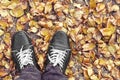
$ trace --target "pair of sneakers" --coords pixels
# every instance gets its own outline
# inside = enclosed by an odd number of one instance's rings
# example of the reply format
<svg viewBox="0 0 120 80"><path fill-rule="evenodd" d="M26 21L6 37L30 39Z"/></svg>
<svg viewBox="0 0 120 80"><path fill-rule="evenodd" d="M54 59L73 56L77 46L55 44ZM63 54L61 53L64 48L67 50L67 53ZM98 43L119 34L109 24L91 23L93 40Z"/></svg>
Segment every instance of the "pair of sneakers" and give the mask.
<svg viewBox="0 0 120 80"><path fill-rule="evenodd" d="M32 43L31 44L31 40L28 36L27 33L23 31L20 31L18 32L13 35L12 42L12 47L11 45L12 53L12 57L15 64L16 69L20 72L23 70L21 69L23 69L29 65L32 66L36 66L34 67L39 68L35 55L34 49ZM53 36L52 41L51 39L46 56L45 66L49 65L50 64L54 66L55 67L59 67L62 73L64 73L68 64L70 57L70 46L68 36L63 31L60 31L56 32Z"/></svg>

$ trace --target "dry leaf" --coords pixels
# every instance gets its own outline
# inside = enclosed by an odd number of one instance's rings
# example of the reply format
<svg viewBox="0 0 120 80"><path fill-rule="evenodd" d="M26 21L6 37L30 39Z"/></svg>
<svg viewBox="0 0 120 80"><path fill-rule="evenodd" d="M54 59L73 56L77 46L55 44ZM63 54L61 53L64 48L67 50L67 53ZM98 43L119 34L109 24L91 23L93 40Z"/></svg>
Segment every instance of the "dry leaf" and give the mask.
<svg viewBox="0 0 120 80"><path fill-rule="evenodd" d="M3 41L4 39L4 42L8 45L10 45L11 41L11 38L10 33L5 33L4 36Z"/></svg>
<svg viewBox="0 0 120 80"><path fill-rule="evenodd" d="M9 14L7 10L0 10L0 15L3 17L7 17Z"/></svg>
<svg viewBox="0 0 120 80"><path fill-rule="evenodd" d="M48 2L47 2L45 6L44 14L45 13L46 14L51 12L52 8L52 4Z"/></svg>
<svg viewBox="0 0 120 80"><path fill-rule="evenodd" d="M115 65L120 66L120 61L118 60L116 60L114 61Z"/></svg>
<svg viewBox="0 0 120 80"><path fill-rule="evenodd" d="M46 4L41 2L37 8L39 11L39 12L43 12L45 5Z"/></svg>
<svg viewBox="0 0 120 80"><path fill-rule="evenodd" d="M91 50L95 48L95 44L93 43L87 43L82 46L84 52L85 51Z"/></svg>
<svg viewBox="0 0 120 80"><path fill-rule="evenodd" d="M30 30L30 32L36 33L38 30L36 27L31 27Z"/></svg>
<svg viewBox="0 0 120 80"><path fill-rule="evenodd" d="M46 36L50 35L50 33L48 29L43 28L41 31L41 35Z"/></svg>
<svg viewBox="0 0 120 80"><path fill-rule="evenodd" d="M120 79L119 73L120 74L119 70L117 68L113 68L111 71L111 74L114 78L119 79Z"/></svg>
<svg viewBox="0 0 120 80"><path fill-rule="evenodd" d="M88 67L87 70L89 77L93 75L94 73L92 68L90 67Z"/></svg>
<svg viewBox="0 0 120 80"><path fill-rule="evenodd" d="M120 0L114 0L119 4L120 4Z"/></svg>
<svg viewBox="0 0 120 80"><path fill-rule="evenodd" d="M92 9L96 8L96 0L90 0L90 1L89 5L90 3L90 8L92 8Z"/></svg>
<svg viewBox="0 0 120 80"><path fill-rule="evenodd" d="M111 9L111 11L119 11L119 6L117 5L113 5Z"/></svg>
<svg viewBox="0 0 120 80"><path fill-rule="evenodd" d="M2 79L5 80L12 80L12 75L7 75L9 76L6 76Z"/></svg>
<svg viewBox="0 0 120 80"><path fill-rule="evenodd" d="M99 61L99 65L101 65L105 66L106 64L106 59L100 58Z"/></svg>
<svg viewBox="0 0 120 80"><path fill-rule="evenodd" d="M93 75L89 78L91 78L91 80L99 80L99 78L95 75Z"/></svg>
<svg viewBox="0 0 120 80"><path fill-rule="evenodd" d="M110 36L115 32L116 28L116 27L109 22L108 21L107 27L100 30L104 37L105 36Z"/></svg>
<svg viewBox="0 0 120 80"><path fill-rule="evenodd" d="M19 23L17 23L16 27L18 31L24 30L23 29L24 27L25 26Z"/></svg>
<svg viewBox="0 0 120 80"><path fill-rule="evenodd" d="M3 53L0 53L0 61L3 57Z"/></svg>
<svg viewBox="0 0 120 80"><path fill-rule="evenodd" d="M0 29L0 35L1 37L4 33L4 31Z"/></svg>
<svg viewBox="0 0 120 80"><path fill-rule="evenodd" d="M105 9L105 4L103 3L98 3L96 8L97 12L101 11L101 10Z"/></svg>
<svg viewBox="0 0 120 80"><path fill-rule="evenodd" d="M108 45L108 49L110 53L114 55L116 51L116 49L114 45L110 45L109 47Z"/></svg>
<svg viewBox="0 0 120 80"><path fill-rule="evenodd" d="M79 10L77 10L74 12L74 16L77 20L81 20L82 14L83 16L83 11Z"/></svg>
<svg viewBox="0 0 120 80"><path fill-rule="evenodd" d="M71 77L69 78L67 79L69 80L75 80L75 77Z"/></svg>
<svg viewBox="0 0 120 80"><path fill-rule="evenodd" d="M1 69L0 70L0 77L2 77L8 74L7 72Z"/></svg>
<svg viewBox="0 0 120 80"><path fill-rule="evenodd" d="M69 67L72 67L76 64L72 61L69 62Z"/></svg>
<svg viewBox="0 0 120 80"><path fill-rule="evenodd" d="M17 6L19 7L15 7L14 9L10 10L10 14L15 17L22 17L20 16L24 15L24 11L21 7Z"/></svg>
<svg viewBox="0 0 120 80"><path fill-rule="evenodd" d="M0 25L2 29L6 29L6 28L8 25L9 24L5 21L0 20Z"/></svg>
<svg viewBox="0 0 120 80"><path fill-rule="evenodd" d="M43 54L39 54L38 57L38 63L41 67L42 69L43 67L44 59L44 55Z"/></svg>
<svg viewBox="0 0 120 80"><path fill-rule="evenodd" d="M103 2L103 0L96 0L96 2Z"/></svg>

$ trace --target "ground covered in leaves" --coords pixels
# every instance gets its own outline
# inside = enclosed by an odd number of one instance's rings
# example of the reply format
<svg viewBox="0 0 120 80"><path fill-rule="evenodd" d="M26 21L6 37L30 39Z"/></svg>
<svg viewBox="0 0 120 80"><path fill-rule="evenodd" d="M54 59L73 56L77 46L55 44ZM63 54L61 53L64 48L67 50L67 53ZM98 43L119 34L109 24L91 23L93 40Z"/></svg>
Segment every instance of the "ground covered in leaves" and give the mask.
<svg viewBox="0 0 120 80"><path fill-rule="evenodd" d="M69 80L120 80L120 6L120 0L0 0L0 80L14 80L12 79L16 76L15 73L15 68L13 62L11 58L11 38L14 33L21 30L28 32L28 33L32 39L34 47L40 67L43 69L43 63L45 59L45 56L49 42L52 36L56 31L61 30L67 33L69 37L72 50L72 53L70 62L65 74L69 77Z"/></svg>

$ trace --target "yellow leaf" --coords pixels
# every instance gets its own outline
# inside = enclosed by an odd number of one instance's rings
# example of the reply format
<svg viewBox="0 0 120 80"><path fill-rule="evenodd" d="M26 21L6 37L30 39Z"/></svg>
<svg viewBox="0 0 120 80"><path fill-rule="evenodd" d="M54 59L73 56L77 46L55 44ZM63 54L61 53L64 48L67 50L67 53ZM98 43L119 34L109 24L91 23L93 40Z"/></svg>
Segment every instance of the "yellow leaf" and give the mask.
<svg viewBox="0 0 120 80"><path fill-rule="evenodd" d="M10 14L15 17L20 17L24 14L24 10L19 6L17 7L13 8L15 9L10 10Z"/></svg>
<svg viewBox="0 0 120 80"><path fill-rule="evenodd" d="M90 67L88 67L87 71L89 76L92 76L90 75L94 74L93 69Z"/></svg>
<svg viewBox="0 0 120 80"><path fill-rule="evenodd" d="M0 29L0 35L1 37L4 33L4 31Z"/></svg>
<svg viewBox="0 0 120 80"><path fill-rule="evenodd" d="M110 36L115 32L116 28L116 27L111 24L109 21L107 24L107 27L100 30L102 32L103 36Z"/></svg>
<svg viewBox="0 0 120 80"><path fill-rule="evenodd" d="M21 31L24 27L22 24L18 23L17 23L16 27L18 31Z"/></svg>
<svg viewBox="0 0 120 80"><path fill-rule="evenodd" d="M116 51L116 49L114 45L110 45L109 47L108 45L108 49L110 53L114 54Z"/></svg>
<svg viewBox="0 0 120 80"><path fill-rule="evenodd" d="M106 66L106 60L102 58L99 59L99 64L104 66L105 64Z"/></svg>
<svg viewBox="0 0 120 80"><path fill-rule="evenodd" d="M5 44L1 43L0 46L0 54L5 48Z"/></svg>
<svg viewBox="0 0 120 80"><path fill-rule="evenodd" d="M45 4L46 3L40 3L38 7L36 8L40 11L38 12L42 12L44 10Z"/></svg>
<svg viewBox="0 0 120 80"><path fill-rule="evenodd" d="M105 4L103 3L98 3L96 9L98 12L104 9L105 8Z"/></svg>
<svg viewBox="0 0 120 80"><path fill-rule="evenodd" d="M85 44L82 46L84 52L85 51L91 50L95 48L95 44L93 43L89 43Z"/></svg>
<svg viewBox="0 0 120 80"><path fill-rule="evenodd" d="M118 60L116 60L114 61L115 65L120 66L120 61Z"/></svg>
<svg viewBox="0 0 120 80"><path fill-rule="evenodd" d="M6 21L4 21L0 20L0 27L1 25L2 29L6 29L6 28L8 25Z"/></svg>
<svg viewBox="0 0 120 80"><path fill-rule="evenodd" d="M48 2L47 2L45 6L45 7L44 13L47 14L45 13L50 13L52 9L52 4Z"/></svg>
<svg viewBox="0 0 120 80"><path fill-rule="evenodd" d="M2 79L5 80L12 80L12 76L10 75L6 76Z"/></svg>
<svg viewBox="0 0 120 80"><path fill-rule="evenodd" d="M90 8L94 9L95 7L96 9L96 0L90 0Z"/></svg>
<svg viewBox="0 0 120 80"><path fill-rule="evenodd" d="M29 22L29 26L32 27L38 27L38 25L36 21L32 20Z"/></svg>
<svg viewBox="0 0 120 80"><path fill-rule="evenodd" d="M6 33L5 32L4 37L3 39L6 44L9 45L10 43L11 38L10 33Z"/></svg>
<svg viewBox="0 0 120 80"><path fill-rule="evenodd" d="M111 9L113 11L119 11L119 6L117 5L113 5Z"/></svg>
<svg viewBox="0 0 120 80"><path fill-rule="evenodd" d="M39 54L38 57L38 64L42 67L43 67L44 59L44 55L43 54Z"/></svg>
<svg viewBox="0 0 120 80"><path fill-rule="evenodd" d="M39 30L35 27L31 27L30 30L31 32L35 33Z"/></svg>
<svg viewBox="0 0 120 80"><path fill-rule="evenodd" d="M91 78L91 80L99 80L99 78L95 75L93 75L89 78Z"/></svg>
<svg viewBox="0 0 120 80"><path fill-rule="evenodd" d="M8 0L1 0L0 2L1 4L0 5L2 5L6 6L10 5L11 2Z"/></svg>
<svg viewBox="0 0 120 80"><path fill-rule="evenodd" d="M71 60L69 63L69 67L73 67L75 65L74 61Z"/></svg>
<svg viewBox="0 0 120 80"><path fill-rule="evenodd" d="M50 33L48 29L43 28L41 31L41 35L46 36L50 35Z"/></svg>
<svg viewBox="0 0 120 80"><path fill-rule="evenodd" d="M0 10L0 15L3 17L5 17L9 15L8 11L6 10Z"/></svg>

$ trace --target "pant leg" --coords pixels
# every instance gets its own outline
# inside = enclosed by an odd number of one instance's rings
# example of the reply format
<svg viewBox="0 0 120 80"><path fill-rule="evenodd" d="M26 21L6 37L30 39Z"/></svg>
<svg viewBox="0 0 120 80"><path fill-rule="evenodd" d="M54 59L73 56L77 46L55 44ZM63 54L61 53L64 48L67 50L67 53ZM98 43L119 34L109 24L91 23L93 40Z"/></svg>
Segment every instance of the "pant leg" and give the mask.
<svg viewBox="0 0 120 80"><path fill-rule="evenodd" d="M20 77L14 80L41 80L41 73L36 67L32 66L27 66L29 67L24 68L21 72L19 76Z"/></svg>
<svg viewBox="0 0 120 80"><path fill-rule="evenodd" d="M68 78L60 71L59 67L53 67L52 65L48 65L45 70L43 74L42 75L42 80L68 80Z"/></svg>

